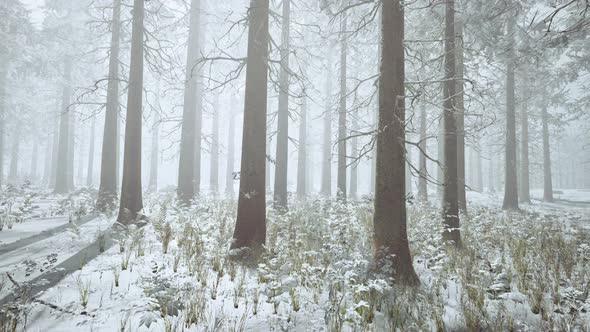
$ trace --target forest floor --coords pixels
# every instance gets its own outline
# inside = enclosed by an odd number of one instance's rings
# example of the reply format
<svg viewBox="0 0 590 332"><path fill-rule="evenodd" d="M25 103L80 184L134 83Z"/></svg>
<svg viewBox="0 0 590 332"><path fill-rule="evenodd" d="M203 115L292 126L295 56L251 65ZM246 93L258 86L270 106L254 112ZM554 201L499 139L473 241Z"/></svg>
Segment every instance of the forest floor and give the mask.
<svg viewBox="0 0 590 332"><path fill-rule="evenodd" d="M465 247L459 251L443 243L440 234L442 225L437 206L414 202L408 205L409 238L416 271L421 281L420 287L413 289L396 286L385 276L368 273L371 260L372 205L368 199L342 204L317 198L294 204L287 214L279 215L270 209L266 250L259 260L245 266L230 258L229 246L235 218L236 201L223 198L204 197L191 209L177 209L172 193L151 194L145 201L148 224L140 228L132 227L111 247L102 245L103 253L88 261L81 259L68 275L39 294L30 294L4 304L0 330L8 330L17 323L16 330L37 331L344 331L443 330L590 331L590 204L590 191L564 191L552 205L533 200L518 212L502 212L500 195L469 192L469 216L462 216L462 239ZM92 192L82 190L68 197L55 197L27 187L7 195L0 241L0 298L42 285L43 277L62 262L92 243L104 243L104 231L113 223L114 217L83 218L93 201ZM1 251L11 245L58 227L56 232L13 249ZM532 191L533 199L543 193Z"/></svg>

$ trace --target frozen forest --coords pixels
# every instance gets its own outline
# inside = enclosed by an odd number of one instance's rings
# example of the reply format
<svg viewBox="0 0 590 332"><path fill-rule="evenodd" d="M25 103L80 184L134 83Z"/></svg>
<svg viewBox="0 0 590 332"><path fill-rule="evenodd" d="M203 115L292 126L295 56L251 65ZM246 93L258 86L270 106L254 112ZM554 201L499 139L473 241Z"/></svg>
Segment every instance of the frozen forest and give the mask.
<svg viewBox="0 0 590 332"><path fill-rule="evenodd" d="M224 331L590 331L590 1L581 0L0 0L0 332L33 331Z"/></svg>

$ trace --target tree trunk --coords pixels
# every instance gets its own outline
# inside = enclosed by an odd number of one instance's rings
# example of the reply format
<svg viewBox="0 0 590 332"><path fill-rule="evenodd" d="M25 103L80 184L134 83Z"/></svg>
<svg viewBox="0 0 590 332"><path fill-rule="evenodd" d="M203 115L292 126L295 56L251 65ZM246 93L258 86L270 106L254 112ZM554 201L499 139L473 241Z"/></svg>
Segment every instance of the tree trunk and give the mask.
<svg viewBox="0 0 590 332"><path fill-rule="evenodd" d="M30 173L29 177L31 182L36 183L37 181L38 166L38 162L39 150L38 150L40 143L38 139L39 138L33 138L33 146L31 162Z"/></svg>
<svg viewBox="0 0 590 332"><path fill-rule="evenodd" d="M84 160L83 155L86 138L86 136L81 132L80 134L78 146L78 153L76 179L76 184L81 184L83 180L83 175L84 167L83 162Z"/></svg>
<svg viewBox="0 0 590 332"><path fill-rule="evenodd" d="M405 144L406 153L406 157L405 168L406 166L405 175L405 183L406 199L410 198L412 195L412 173L411 166L412 160L411 147L409 144ZM407 133L406 136L410 136Z"/></svg>
<svg viewBox="0 0 590 332"><path fill-rule="evenodd" d="M40 183L44 186L48 184L51 172L51 168L52 146L52 140L48 139L52 136L49 136L45 141L45 148L44 163L43 176Z"/></svg>
<svg viewBox="0 0 590 332"><path fill-rule="evenodd" d="M543 200L546 202L554 202L552 178L550 149L549 134L548 114L546 106L543 106L542 111L543 149L544 163L543 161L544 177L544 193Z"/></svg>
<svg viewBox="0 0 590 332"><path fill-rule="evenodd" d="M521 165L520 198L521 202L526 203L530 203L530 186L529 163L529 139L528 116L528 112L526 107L523 107L521 117Z"/></svg>
<svg viewBox="0 0 590 332"><path fill-rule="evenodd" d="M299 146L298 157L297 180L297 195L300 200L303 200L307 194L307 160L308 156L307 147L307 97L304 89L302 96L302 101L300 117L299 132Z"/></svg>
<svg viewBox="0 0 590 332"><path fill-rule="evenodd" d="M21 125L20 121L16 120L18 121L15 127L15 131L13 135L13 138L11 156L10 165L8 179L7 183L15 185L18 184L18 162L20 151L20 143Z"/></svg>
<svg viewBox="0 0 590 332"><path fill-rule="evenodd" d="M154 112L154 118L153 123L151 129L152 134L151 141L150 171L149 182L149 190L152 192L156 192L158 189L158 174L159 152L159 132L160 120L158 115Z"/></svg>
<svg viewBox="0 0 590 332"><path fill-rule="evenodd" d="M101 212L113 211L115 207L115 201L117 197L119 158L119 82L119 69L120 35L121 25L120 21L121 7L121 0L114 0L111 42L107 94L102 147L100 181L98 197L96 205L96 209Z"/></svg>
<svg viewBox="0 0 590 332"><path fill-rule="evenodd" d="M71 141L70 138L70 113L69 111L70 97L72 93L71 83L72 69L72 59L66 55L64 71L64 83L60 118L59 141L54 193L59 194L66 194L70 189L69 173L73 170L69 164L69 154Z"/></svg>
<svg viewBox="0 0 590 332"><path fill-rule="evenodd" d="M232 249L247 247L261 247L266 241L266 220L265 189L266 135L268 62L269 18L269 0L251 0L249 13L249 25L244 116L239 199L236 225L233 236Z"/></svg>
<svg viewBox="0 0 590 332"><path fill-rule="evenodd" d="M0 68L0 190L4 182L4 160L5 138L6 118L5 114L6 102L6 97L7 63L3 63Z"/></svg>
<svg viewBox="0 0 590 332"><path fill-rule="evenodd" d="M327 197L332 196L332 167L331 163L332 153L332 106L331 102L332 88L332 46L329 42L327 53L326 64L327 71L326 76L326 101L323 120L323 135L322 158L322 172L321 193Z"/></svg>
<svg viewBox="0 0 590 332"><path fill-rule="evenodd" d="M210 172L210 191L215 194L219 192L219 114L220 110L219 99L219 95L220 94L216 93L215 98L213 114L212 142L211 149Z"/></svg>
<svg viewBox="0 0 590 332"><path fill-rule="evenodd" d="M414 271L408 243L406 223L405 176L405 124L404 79L405 75L404 58L404 21L403 8L399 0L382 2L382 46L379 89L379 120L377 142L377 157L374 223L375 261L378 267L392 266L394 277L397 282L416 285L419 281Z"/></svg>
<svg viewBox="0 0 590 332"><path fill-rule="evenodd" d="M289 66L290 10L290 0L283 0L282 17L283 17L282 26L282 36L280 56L281 56L281 65L279 83L279 98L277 118L277 134L276 157L274 186L274 207L278 210L286 210L288 201L287 192L288 162L288 139L289 101Z"/></svg>
<svg viewBox="0 0 590 332"><path fill-rule="evenodd" d="M67 171L67 176L68 188L73 189L75 188L74 176L75 172L74 167L74 162L75 152L74 154L76 143L76 129L77 125L76 113L70 107L71 114L69 118L69 139L67 156L67 164L68 168Z"/></svg>
<svg viewBox="0 0 590 332"><path fill-rule="evenodd" d="M465 165L465 118L464 95L464 61L463 38L463 21L459 13L458 15L457 13L455 22L457 39L455 44L456 56L456 96L454 96L457 137L457 176L458 182L457 186L458 192L458 203L460 211L467 213L467 207L465 179L466 174Z"/></svg>
<svg viewBox="0 0 590 332"><path fill-rule="evenodd" d="M339 200L346 201L346 175L347 153L347 144L346 140L347 134L346 112L347 108L347 81L347 48L348 48L346 35L347 31L347 18L346 13L343 13L340 30L340 43L341 47L340 62L340 92L339 99L338 122L338 145L337 178L337 196Z"/></svg>
<svg viewBox="0 0 590 332"><path fill-rule="evenodd" d="M59 137L59 133L60 123L59 125L60 117L60 102L59 98L56 98L56 113L54 117L52 140L51 165L51 167L47 183L49 188L54 188L56 183L56 177L58 161Z"/></svg>
<svg viewBox="0 0 590 332"><path fill-rule="evenodd" d="M514 56L514 49L515 43L514 38L514 34L516 22L514 17L510 16L508 20L508 24L507 37L509 41L508 46L506 78L506 103L507 107L506 122L506 135L505 158L505 191L504 196L503 209L515 210L519 209L518 202L517 168L516 161L516 130L515 107L515 85Z"/></svg>
<svg viewBox="0 0 590 332"><path fill-rule="evenodd" d="M194 191L195 195L199 195L201 184L202 138L203 110L203 85L202 76L203 67L199 66L197 69L196 98L195 129L194 140L195 138L194 155L195 153L194 162ZM201 28L199 34L199 52L203 52L203 47L205 43L206 31L207 26L203 16L200 16L201 20L203 21L200 26Z"/></svg>
<svg viewBox="0 0 590 332"><path fill-rule="evenodd" d="M95 143L96 139L95 135L96 133L96 117L93 117L92 124L91 123L90 142L89 146L88 165L87 171L86 186L88 187L92 187L93 183L94 165Z"/></svg>
<svg viewBox="0 0 590 332"><path fill-rule="evenodd" d="M480 192L481 194L483 191L483 175L482 164L481 147L478 139L477 138L477 142L475 154L475 168L476 172L475 177L475 181L476 191Z"/></svg>
<svg viewBox="0 0 590 332"><path fill-rule="evenodd" d="M228 146L227 155L226 178L226 187L225 192L229 197L233 198L234 194L234 167L235 145L235 113L232 108L238 105L234 97L232 95L232 102L229 108L229 117L227 145Z"/></svg>
<svg viewBox="0 0 590 332"><path fill-rule="evenodd" d="M141 168L142 140L142 105L143 83L144 23L144 0L134 0L132 27L132 34L130 68L127 107L125 135L125 141L123 165L123 174L119 215L117 219L119 223L128 224L136 220L138 213L143 209L142 194Z"/></svg>
<svg viewBox="0 0 590 332"><path fill-rule="evenodd" d="M354 161L350 167L350 174L349 195L350 199L355 200L357 199L358 191L358 167L359 161ZM358 137L351 137L351 154L354 159L358 156ZM357 115L355 114L351 117L352 123L352 130L353 136L358 130L358 122Z"/></svg>
<svg viewBox="0 0 590 332"><path fill-rule="evenodd" d="M444 109L443 113L440 118L439 121L437 140L438 140L437 157L440 164L437 168L437 179L438 185L437 190L439 198L442 199L444 186L444 167L445 163L444 150L445 141L444 128Z"/></svg>
<svg viewBox="0 0 590 332"><path fill-rule="evenodd" d="M195 145L197 138L195 137L197 97L197 84L199 51L200 23L200 0L192 0L190 11L190 25L187 56L185 69L186 75L184 87L184 100L181 137L177 194L180 203L184 205L190 205L195 195L195 160L196 152Z"/></svg>
<svg viewBox="0 0 590 332"><path fill-rule="evenodd" d="M458 174L458 140L456 118L457 111L454 99L456 95L456 86L455 37L454 21L455 9L454 10L455 0L448 0L446 4L445 39L445 72L444 95L444 156L445 163L444 168L444 183L442 205L444 224L443 239L447 241L451 241L457 246L461 245L458 196L459 192L458 187L459 183Z"/></svg>
<svg viewBox="0 0 590 332"><path fill-rule="evenodd" d="M488 171L489 181L488 188L489 192L494 193L495 191L495 186L494 184L496 180L495 178L494 171L494 162L495 158L491 145L491 141L490 143L489 152Z"/></svg>
<svg viewBox="0 0 590 332"><path fill-rule="evenodd" d="M419 170L418 193L418 199L424 202L428 202L427 182L427 178L428 174L427 165L426 152L427 154L427 121L426 108L423 104L421 108L420 123L420 135L419 144L420 150L419 159Z"/></svg>

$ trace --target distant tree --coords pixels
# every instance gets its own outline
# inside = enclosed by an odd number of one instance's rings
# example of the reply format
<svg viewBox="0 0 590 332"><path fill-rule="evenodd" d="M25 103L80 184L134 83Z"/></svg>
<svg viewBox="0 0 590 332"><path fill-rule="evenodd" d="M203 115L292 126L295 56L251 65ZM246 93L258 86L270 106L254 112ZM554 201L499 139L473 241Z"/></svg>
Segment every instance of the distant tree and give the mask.
<svg viewBox="0 0 590 332"><path fill-rule="evenodd" d="M308 156L307 147L308 142L307 139L307 119L308 115L307 104L307 97L304 90L302 94L302 101L300 114L299 133L299 146L298 155L297 178L297 195L299 199L304 199L307 194L308 189L307 186L307 160Z"/></svg>
<svg viewBox="0 0 590 332"><path fill-rule="evenodd" d="M219 93L215 93L213 107L213 121L211 141L211 148L210 171L210 193L217 194L219 187L219 151L220 147L219 140L219 116L220 110Z"/></svg>
<svg viewBox="0 0 590 332"><path fill-rule="evenodd" d="M428 175L426 155L427 151L427 117L425 104L421 106L420 121L420 128L419 145L420 149L419 160L419 171L418 192L417 194L419 199L425 202L428 201L427 182L427 177Z"/></svg>
<svg viewBox="0 0 590 332"><path fill-rule="evenodd" d="M142 193L141 170L142 140L143 65L144 59L144 0L134 0L132 26L131 56L130 65L128 94L125 135L125 141L123 167L123 176L121 190L120 210L117 221L122 224L128 224L132 222L136 219L138 214L143 208Z"/></svg>
<svg viewBox="0 0 590 332"><path fill-rule="evenodd" d="M553 191L553 186L551 164L551 154L549 136L549 118L546 105L542 105L542 126L543 148L543 163L544 193L543 200L546 202L554 202Z"/></svg>
<svg viewBox="0 0 590 332"><path fill-rule="evenodd" d="M346 170L347 166L347 102L346 98L348 94L347 89L347 55L348 53L347 30L348 21L346 12L342 13L340 29L340 86L339 97L338 120L338 135L337 148L338 152L337 169L337 197L341 200L346 200L347 188Z"/></svg>
<svg viewBox="0 0 590 332"><path fill-rule="evenodd" d="M269 0L251 0L248 12L249 18L248 49L247 60L242 152L237 218L231 248L234 249L247 247L254 248L262 246L266 239L265 165L266 159L266 128L267 106L269 19Z"/></svg>

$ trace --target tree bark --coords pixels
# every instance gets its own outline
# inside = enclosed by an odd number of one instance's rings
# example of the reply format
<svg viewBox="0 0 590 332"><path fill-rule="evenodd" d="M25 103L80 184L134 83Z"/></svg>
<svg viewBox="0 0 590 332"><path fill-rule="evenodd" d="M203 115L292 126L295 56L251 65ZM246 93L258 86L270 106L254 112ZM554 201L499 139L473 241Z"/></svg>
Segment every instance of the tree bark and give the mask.
<svg viewBox="0 0 590 332"><path fill-rule="evenodd" d="M377 141L377 157L374 223L375 262L379 268L390 265L393 269L393 276L397 282L414 285L419 282L413 268L408 241L406 223L405 176L405 126L404 79L405 75L404 58L404 19L403 8L399 0L383 1L381 29L382 33L382 46L379 89L379 117Z"/></svg>
<svg viewBox="0 0 590 332"><path fill-rule="evenodd" d="M516 22L514 17L510 16L508 20L508 27L507 31L508 45L506 77L506 103L507 107L506 122L506 135L505 158L505 187L503 209L515 210L519 209L518 202L517 165L516 164L516 130L515 107L515 85L514 56L514 49L515 43L514 38L514 34Z"/></svg>
<svg viewBox="0 0 590 332"><path fill-rule="evenodd" d="M427 117L425 104L421 106L420 125L420 134L419 145L420 149L419 160L419 170L418 193L418 199L424 202L428 202L427 181L428 172L427 167L427 161L426 157L427 149Z"/></svg>
<svg viewBox="0 0 590 332"><path fill-rule="evenodd" d="M456 54L456 90L455 105L457 132L457 176L458 182L457 186L458 192L458 203L460 211L467 213L467 207L465 177L465 118L464 95L464 61L463 38L463 21L459 13L458 15L457 13L455 22L457 39L455 44Z"/></svg>
<svg viewBox="0 0 590 332"><path fill-rule="evenodd" d="M549 136L549 131L548 114L546 106L543 106L542 111L543 149L543 154L544 160L543 165L544 173L544 193L543 200L546 202L554 202L553 191L552 175L551 164L551 156Z"/></svg>
<svg viewBox="0 0 590 332"><path fill-rule="evenodd" d="M149 188L150 192L156 192L158 189L158 175L159 153L159 135L160 119L157 113L155 113L153 123L151 129L152 136L151 139L151 148L150 165Z"/></svg>
<svg viewBox="0 0 590 332"><path fill-rule="evenodd" d="M4 160L5 138L6 118L5 113L6 103L7 67L7 63L3 63L5 64L0 65L0 190L4 182Z"/></svg>
<svg viewBox="0 0 590 332"><path fill-rule="evenodd" d="M529 139L528 116L528 112L526 107L523 107L521 115L521 164L520 197L520 201L524 203L531 203L530 194L530 185L529 162Z"/></svg>
<svg viewBox="0 0 590 332"><path fill-rule="evenodd" d="M307 186L307 140L307 97L305 91L303 91L301 110L300 116L299 131L299 146L298 157L297 180L297 195L300 200L302 200L306 197L308 189Z"/></svg>
<svg viewBox="0 0 590 332"><path fill-rule="evenodd" d="M247 247L258 248L265 244L266 236L265 173L266 151L266 136L268 61L269 19L269 0L251 0L248 13L249 17L248 52L247 56L246 83L242 148L242 154L237 219L233 236L232 249Z"/></svg>
<svg viewBox="0 0 590 332"><path fill-rule="evenodd" d="M36 183L37 181L38 165L39 147L40 143L38 138L33 138L33 147L32 151L30 173L29 178L30 176L30 181Z"/></svg>
<svg viewBox="0 0 590 332"><path fill-rule="evenodd" d="M69 111L70 97L72 93L71 83L72 69L72 59L66 55L64 70L64 85L63 89L61 110L60 117L59 142L58 149L54 193L59 194L64 194L68 192L71 184L69 180L70 175L69 174L72 170L69 164L70 159L69 154L71 141L70 138L70 113Z"/></svg>
<svg viewBox="0 0 590 332"><path fill-rule="evenodd" d="M332 105L331 101L332 91L332 66L333 68L332 59L332 46L329 42L327 53L326 64L327 71L326 76L326 101L323 120L323 135L322 158L322 172L321 193L327 197L331 197L332 193L332 167L331 163L332 153Z"/></svg>
<svg viewBox="0 0 590 332"><path fill-rule="evenodd" d="M144 0L134 0L132 28L131 56L127 106L125 136L125 141L123 165L123 177L122 181L120 206L118 218L118 222L125 225L135 221L139 212L143 209L141 171L142 139L142 111L143 95L144 29Z"/></svg>
<svg viewBox="0 0 590 332"><path fill-rule="evenodd" d="M442 205L442 209L444 222L443 239L446 241L451 241L457 246L461 245L458 196L459 192L458 187L459 183L458 174L458 141L456 117L457 111L455 103L456 87L456 59L454 19L455 13L455 0L449 0L446 2L445 29L445 67L444 100L443 104L444 112L444 157L445 161L444 170L444 183Z"/></svg>
<svg viewBox="0 0 590 332"><path fill-rule="evenodd" d="M96 205L96 209L101 212L113 211L115 207L115 201L117 197L117 192L119 176L118 167L119 169L119 129L119 67L120 37L121 25L120 21L121 9L121 0L114 0L110 53L106 108L103 134L99 191Z"/></svg>
<svg viewBox="0 0 590 332"><path fill-rule="evenodd" d="M211 149L210 172L210 191L215 194L219 191L219 114L220 110L219 99L219 95L220 94L216 93L215 98L213 114L212 142Z"/></svg>
<svg viewBox="0 0 590 332"><path fill-rule="evenodd" d="M347 101L346 102L347 94L347 54L348 48L346 35L347 31L347 18L346 13L343 13L340 30L340 44L341 48L340 61L340 92L339 99L338 122L338 142L337 146L338 150L337 173L337 196L339 200L346 201L346 189L347 183L346 175L347 153L347 144L346 140L347 134L347 121L346 117Z"/></svg>
<svg viewBox="0 0 590 332"><path fill-rule="evenodd" d="M86 184L87 187L92 187L93 183L94 165L95 146L96 136L95 138L96 130L96 117L94 117L92 121L91 127L90 138L89 150L88 161L87 173Z"/></svg>
<svg viewBox="0 0 590 332"><path fill-rule="evenodd" d="M200 0L192 0L190 11L190 22L188 46L186 64L185 70L186 74L184 89L184 100L181 137L177 194L180 203L184 205L190 205L195 195L195 163L196 123L197 91L198 61L199 57L200 17Z"/></svg>
<svg viewBox="0 0 590 332"><path fill-rule="evenodd" d="M235 113L232 108L238 105L234 97L232 95L232 101L231 106L229 109L229 117L227 145L228 146L227 155L226 178L226 187L225 192L229 197L233 198L234 194L234 167L235 145Z"/></svg>
<svg viewBox="0 0 590 332"><path fill-rule="evenodd" d="M350 167L350 173L349 196L351 200L356 200L358 195L358 167L359 161L354 161ZM356 136L351 138L351 154L353 158L356 158L358 154L358 139ZM354 134L358 129L358 122L357 115L355 114L351 117L352 123L352 133Z"/></svg>
<svg viewBox="0 0 590 332"><path fill-rule="evenodd" d="M7 183L15 185L18 184L18 165L20 150L20 144L21 124L18 120L15 126L15 131L13 137L12 147L10 164L9 173Z"/></svg>
<svg viewBox="0 0 590 332"><path fill-rule="evenodd" d="M290 53L289 49L290 45L290 0L283 0L282 17L283 17L282 26L282 37L280 54L281 60L281 65L279 83L279 98L277 118L277 131L276 158L274 184L274 207L278 210L286 210L288 202L287 186L288 168L288 146L289 94L289 57Z"/></svg>

